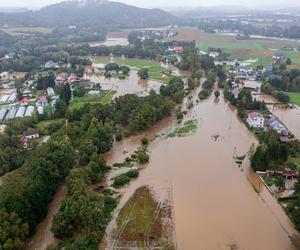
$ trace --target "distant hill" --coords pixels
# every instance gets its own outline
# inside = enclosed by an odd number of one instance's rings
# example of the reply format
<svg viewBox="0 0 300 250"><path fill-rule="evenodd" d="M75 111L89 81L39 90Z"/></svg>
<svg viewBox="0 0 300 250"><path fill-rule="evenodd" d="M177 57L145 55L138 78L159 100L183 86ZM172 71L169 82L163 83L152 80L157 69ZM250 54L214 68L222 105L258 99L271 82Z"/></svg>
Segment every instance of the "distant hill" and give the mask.
<svg viewBox="0 0 300 250"><path fill-rule="evenodd" d="M124 28L153 27L175 24L179 22L179 19L164 11L159 9L145 9L132 6L117 2L111 2L104 0L89 0L81 1L66 1L48 6L41 9L39 11L14 14L0 14L0 24L15 24L44 26L59 27L71 25L84 26L100 25L109 27Z"/></svg>

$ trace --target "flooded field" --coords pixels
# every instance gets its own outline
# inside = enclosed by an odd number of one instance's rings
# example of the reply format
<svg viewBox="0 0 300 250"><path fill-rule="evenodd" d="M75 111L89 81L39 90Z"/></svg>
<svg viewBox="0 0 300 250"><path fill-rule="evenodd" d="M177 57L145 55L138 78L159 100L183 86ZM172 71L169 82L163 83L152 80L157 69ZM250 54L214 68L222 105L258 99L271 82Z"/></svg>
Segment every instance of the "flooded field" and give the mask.
<svg viewBox="0 0 300 250"><path fill-rule="evenodd" d="M137 71L135 70L131 70L130 75L124 79L120 79L116 77L108 78L103 77L105 76L97 76L95 75L89 76L92 82L100 84L103 90L107 90L116 91L116 95L114 96L121 96L127 94L137 94L143 96L147 94L152 89L159 93L159 87L163 84L162 83L157 81L151 80L140 80L137 75Z"/></svg>
<svg viewBox="0 0 300 250"><path fill-rule="evenodd" d="M138 188L147 185L154 189L156 193L163 195L167 189L173 188L174 220L176 231L176 240L177 248L193 250L204 249L239 249L272 250L295 249L289 237L297 237L298 233L294 229L293 225L275 199L261 183L257 176L250 168L248 157L243 163L240 169L235 162L234 155L243 155L247 154L252 144L257 144L255 137L237 117L235 108L225 103L222 98L217 102L212 95L208 100L196 105L185 119L196 119L199 125L198 132L190 136L178 138L158 138L151 143L149 148L151 153L150 163L141 173L138 179L122 190L124 194L120 202L118 210L122 208ZM107 158L110 163L122 161L125 157L124 153L136 149L140 142L136 136L125 140L116 145L110 153ZM107 246L103 249L114 249L110 244L109 240L113 237L113 232L116 225L115 220L117 216L117 211L108 228ZM148 138L156 138L151 130ZM165 125L171 125L171 120Z"/></svg>
<svg viewBox="0 0 300 250"><path fill-rule="evenodd" d="M170 138L161 136L177 126L177 120L173 117L169 117L161 121L148 130L119 142L115 143L112 149L106 156L108 164L120 163L140 146L142 137L147 137L150 141L150 163L141 171L140 176L128 186L120 190L123 195L112 220L107 229L107 235L100 249L115 249L114 233L118 213L139 187L150 186L160 200L172 189L172 210L176 236L174 242L178 249L191 250L207 249L212 250L229 249L280 250L295 249L291 239L298 240L299 236L292 223L275 199L264 186L258 177L251 169L248 156L243 162L240 168L233 157L249 154L250 147L257 144L255 137L238 118L234 107L225 102L221 96L217 101L212 94L208 100L201 102L188 111L184 121L197 119L198 129L195 134L184 137L176 137ZM27 249L45 249L47 245L58 243L51 231L52 219L67 191L64 185L58 192L51 203L48 216L38 227L37 233L29 241ZM118 86L118 95L126 94L131 91L135 93L137 88L144 89L139 85L137 77L135 82L131 80L124 84L123 80L113 79L119 84L107 82L107 88ZM192 92L194 104L197 98L198 90ZM186 99L182 107L186 107ZM132 86L132 82L137 83Z"/></svg>
<svg viewBox="0 0 300 250"><path fill-rule="evenodd" d="M269 107L269 110L277 116L289 129L295 136L296 138L300 140L300 109L297 105L294 109L287 108L280 106L271 106L273 107Z"/></svg>
<svg viewBox="0 0 300 250"><path fill-rule="evenodd" d="M96 41L89 44L91 47L104 46L117 46L117 45L121 46L125 46L129 45L128 38L128 32L110 32L107 34L106 41L102 42L98 42Z"/></svg>

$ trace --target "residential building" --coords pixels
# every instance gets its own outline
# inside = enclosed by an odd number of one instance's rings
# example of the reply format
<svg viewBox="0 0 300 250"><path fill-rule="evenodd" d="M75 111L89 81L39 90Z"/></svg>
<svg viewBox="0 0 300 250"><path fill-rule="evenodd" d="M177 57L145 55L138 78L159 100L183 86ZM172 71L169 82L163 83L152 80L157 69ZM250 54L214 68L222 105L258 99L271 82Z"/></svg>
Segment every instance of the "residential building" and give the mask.
<svg viewBox="0 0 300 250"><path fill-rule="evenodd" d="M50 69L59 68L59 64L58 63L51 60L45 63L45 68Z"/></svg>
<svg viewBox="0 0 300 250"><path fill-rule="evenodd" d="M262 115L256 112L252 112L248 114L247 122L251 128L264 128L264 119Z"/></svg>
<svg viewBox="0 0 300 250"><path fill-rule="evenodd" d="M54 89L52 87L48 87L47 90L47 95L50 96L50 97L55 95Z"/></svg>
<svg viewBox="0 0 300 250"><path fill-rule="evenodd" d="M37 131L27 131L22 134L24 135L26 139L32 139L39 138L39 132Z"/></svg>
<svg viewBox="0 0 300 250"><path fill-rule="evenodd" d="M230 91L234 96L235 99L237 99L239 95L241 90L240 91L239 87L236 87L234 88Z"/></svg>

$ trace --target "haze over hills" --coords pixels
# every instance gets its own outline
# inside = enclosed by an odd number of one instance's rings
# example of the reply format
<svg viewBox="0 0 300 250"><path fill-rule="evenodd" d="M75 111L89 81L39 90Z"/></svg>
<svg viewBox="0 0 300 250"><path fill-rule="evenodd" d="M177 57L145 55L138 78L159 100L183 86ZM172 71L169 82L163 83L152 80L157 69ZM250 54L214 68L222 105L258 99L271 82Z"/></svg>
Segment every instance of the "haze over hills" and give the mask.
<svg viewBox="0 0 300 250"><path fill-rule="evenodd" d="M66 1L59 3L50 5L37 11L29 11L25 13L16 13L12 14L4 13L0 13L0 23L2 24L44 26L58 27L70 25L86 26L89 25L98 25L120 28L154 27L168 25L178 23L179 19L164 11L159 9L150 9L140 8L117 2L112 2L104 0L86 0L84 1Z"/></svg>

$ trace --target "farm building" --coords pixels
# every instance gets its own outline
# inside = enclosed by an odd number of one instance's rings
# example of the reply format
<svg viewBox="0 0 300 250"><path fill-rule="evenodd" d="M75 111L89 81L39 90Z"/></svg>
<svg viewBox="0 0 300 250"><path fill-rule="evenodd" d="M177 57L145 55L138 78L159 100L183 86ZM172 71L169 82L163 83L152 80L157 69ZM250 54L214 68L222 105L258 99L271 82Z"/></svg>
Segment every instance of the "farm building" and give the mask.
<svg viewBox="0 0 300 250"><path fill-rule="evenodd" d="M16 102L14 101L18 98L17 97L16 93L14 93L10 95L7 101L9 103Z"/></svg>
<svg viewBox="0 0 300 250"><path fill-rule="evenodd" d="M42 106L43 107L48 105L48 100L46 96L40 96L38 102L37 101L37 106Z"/></svg>
<svg viewBox="0 0 300 250"><path fill-rule="evenodd" d="M47 95L50 96L54 96L55 94L54 89L52 87L48 87L47 90Z"/></svg>
<svg viewBox="0 0 300 250"><path fill-rule="evenodd" d="M83 79L73 82L73 84L81 87L85 89L91 89L93 87L93 83L89 80L91 79Z"/></svg>
<svg viewBox="0 0 300 250"><path fill-rule="evenodd" d="M1 123L4 119L6 115L8 110L5 108L1 108L0 111L0 121Z"/></svg>
<svg viewBox="0 0 300 250"><path fill-rule="evenodd" d="M270 128L274 130L279 134L288 134L288 130L280 121L276 116L272 115L271 115L268 121L269 123Z"/></svg>
<svg viewBox="0 0 300 250"><path fill-rule="evenodd" d="M51 60L45 63L45 68L51 69L52 68L59 68L59 64L58 63Z"/></svg>
<svg viewBox="0 0 300 250"><path fill-rule="evenodd" d="M27 131L22 135L24 135L26 139L32 139L39 138L39 132L37 131Z"/></svg>
<svg viewBox="0 0 300 250"><path fill-rule="evenodd" d="M234 88L230 91L234 96L235 99L237 99L239 95L241 90L240 91L239 87L236 87Z"/></svg>
<svg viewBox="0 0 300 250"><path fill-rule="evenodd" d="M10 107L9 111L6 117L6 120L14 119L15 116L18 109L17 106L13 106L11 107Z"/></svg>
<svg viewBox="0 0 300 250"><path fill-rule="evenodd" d="M1 97L0 100L0 104L4 104L7 103L8 100L10 96L9 95L5 95Z"/></svg>
<svg viewBox="0 0 300 250"><path fill-rule="evenodd" d="M34 106L28 106L25 113L24 117L31 117L33 115L35 108Z"/></svg>
<svg viewBox="0 0 300 250"><path fill-rule="evenodd" d="M31 91L27 89L23 91L22 96L24 98L32 98L32 96L33 96Z"/></svg>
<svg viewBox="0 0 300 250"><path fill-rule="evenodd" d="M210 51L209 56L215 59L218 57L219 57L220 53L218 52L211 52Z"/></svg>
<svg viewBox="0 0 300 250"><path fill-rule="evenodd" d="M26 111L26 107L22 106L20 106L17 111L15 117L16 118L23 118Z"/></svg>
<svg viewBox="0 0 300 250"><path fill-rule="evenodd" d="M38 105L37 110L40 115L43 115L44 113L44 107L43 106L39 106Z"/></svg>
<svg viewBox="0 0 300 250"><path fill-rule="evenodd" d="M264 119L261 114L260 114L256 112L252 112L248 114L247 123L248 123L250 127L255 128L264 128Z"/></svg>
<svg viewBox="0 0 300 250"><path fill-rule="evenodd" d="M84 67L84 70L86 74L90 74L94 73L94 67L92 65L88 65Z"/></svg>

